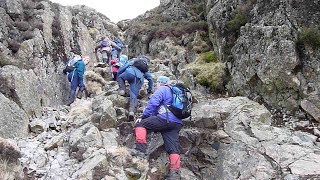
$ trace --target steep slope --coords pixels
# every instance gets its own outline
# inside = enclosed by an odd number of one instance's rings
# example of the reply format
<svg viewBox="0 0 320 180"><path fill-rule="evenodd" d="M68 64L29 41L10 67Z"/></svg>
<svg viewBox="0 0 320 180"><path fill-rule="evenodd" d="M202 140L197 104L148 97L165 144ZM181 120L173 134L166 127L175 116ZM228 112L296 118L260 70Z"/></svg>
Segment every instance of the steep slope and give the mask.
<svg viewBox="0 0 320 180"><path fill-rule="evenodd" d="M275 108L285 113L294 114L302 109L311 115L315 120L319 121L319 87L319 73L316 69L320 66L318 62L320 49L320 32L319 27L320 1L314 1L307 3L299 0L289 1L271 1L257 0L235 1L211 1L208 2L208 8L209 12L207 18L209 23L211 39L215 50L223 61L228 63L228 71L230 74L230 81L227 86L228 91L233 95L244 95L261 103L265 103L269 107Z"/></svg>
<svg viewBox="0 0 320 180"><path fill-rule="evenodd" d="M68 93L69 86L65 77L62 72L70 52L70 51L90 57L91 61L89 68L97 61L94 53L94 49L98 40L103 36L113 36L118 37L118 31L120 31L116 25L110 22L108 18L92 9L83 6L69 7L65 7L48 1L30 0L23 1L17 0L4 0L0 2L0 12L1 16L0 35L0 93L5 96L1 100L1 105L10 100L16 104L20 110L25 112L29 118L40 116L42 108L46 106L56 106L65 103ZM8 116L9 119L12 118L19 122L23 121L25 125L29 121L23 117ZM2 136L7 137L13 137L9 134L3 133ZM23 125L23 130L28 129ZM21 135L26 133L24 130ZM2 119L1 122L6 122Z"/></svg>

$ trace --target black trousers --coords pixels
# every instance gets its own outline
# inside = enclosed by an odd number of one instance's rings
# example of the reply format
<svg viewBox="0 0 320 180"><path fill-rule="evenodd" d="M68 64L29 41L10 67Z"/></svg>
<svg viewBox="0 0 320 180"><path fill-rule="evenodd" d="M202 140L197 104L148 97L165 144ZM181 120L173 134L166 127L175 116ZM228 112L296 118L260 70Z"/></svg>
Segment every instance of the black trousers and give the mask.
<svg viewBox="0 0 320 180"><path fill-rule="evenodd" d="M138 123L137 123L135 127L142 127L146 129L148 134L148 132L160 132L162 136L164 143L165 149L168 154L180 154L179 131L180 132L182 125L183 124L180 124L168 121L166 119L162 119L156 116L151 116L147 118L142 120Z"/></svg>

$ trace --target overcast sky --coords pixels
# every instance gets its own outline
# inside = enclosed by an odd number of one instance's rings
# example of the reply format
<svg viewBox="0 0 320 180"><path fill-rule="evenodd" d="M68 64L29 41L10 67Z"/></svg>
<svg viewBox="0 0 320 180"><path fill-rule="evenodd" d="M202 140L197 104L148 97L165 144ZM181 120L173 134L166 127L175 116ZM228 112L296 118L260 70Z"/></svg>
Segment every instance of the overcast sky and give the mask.
<svg viewBox="0 0 320 180"><path fill-rule="evenodd" d="M50 1L58 3L65 6L80 5L85 5L92 8L96 9L99 12L105 15L112 21L116 23L121 20L134 18L141 14L145 13L148 10L152 9L156 7L160 4L160 0L50 0Z"/></svg>

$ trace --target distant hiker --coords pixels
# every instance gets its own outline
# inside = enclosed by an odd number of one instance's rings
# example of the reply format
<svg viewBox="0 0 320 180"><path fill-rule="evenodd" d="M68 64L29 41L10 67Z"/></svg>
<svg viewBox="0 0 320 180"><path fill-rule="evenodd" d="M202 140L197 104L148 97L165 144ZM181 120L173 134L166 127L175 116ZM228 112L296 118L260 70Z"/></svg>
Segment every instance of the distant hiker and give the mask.
<svg viewBox="0 0 320 180"><path fill-rule="evenodd" d="M149 69L148 65L149 61L150 61L148 57L144 56L138 56L138 57L134 59L118 69L117 81L119 86L119 95L124 95L125 93L125 81L129 81L128 82L130 86L130 91L129 120L133 120L136 109L138 102L138 95L141 88L144 82L145 77L148 81L148 87L147 92L150 93L152 92L153 83L151 74L149 73Z"/></svg>
<svg viewBox="0 0 320 180"><path fill-rule="evenodd" d="M118 50L120 50L122 49L118 46L112 41L107 37L103 37L100 42L99 45L96 46L95 50L96 58L99 59L97 55L98 49L102 56L102 61L107 64L109 64L109 62L111 59L112 48L114 48Z"/></svg>
<svg viewBox="0 0 320 180"><path fill-rule="evenodd" d="M120 39L116 38L115 37L113 41L119 48L120 46L120 51L119 49L115 49L114 47L114 49L117 54L117 58L119 58L121 53L124 48L126 48L126 46L124 45Z"/></svg>
<svg viewBox="0 0 320 180"><path fill-rule="evenodd" d="M111 60L118 59L119 59L118 56L118 50L117 52L116 48L112 48L111 56Z"/></svg>
<svg viewBox="0 0 320 180"><path fill-rule="evenodd" d="M83 91L85 90L85 86L83 81L83 77L85 70L85 65L89 63L89 57L81 58L81 56L74 54L72 54L69 59L69 61L67 65L63 71L64 75L68 73L68 79L70 83L71 86L69 96L67 105L69 106L70 105L74 102L77 88L79 87L78 94L77 92L77 97L81 99L82 97Z"/></svg>
<svg viewBox="0 0 320 180"><path fill-rule="evenodd" d="M120 67L121 67L127 63L128 59L129 58L125 55L121 55L120 58L121 59L114 59L110 61L110 65L112 66L111 72L112 70L112 77L115 82L117 78L117 73Z"/></svg>
<svg viewBox="0 0 320 180"><path fill-rule="evenodd" d="M162 136L164 142L164 146L166 151L169 155L169 167L170 169L165 179L171 180L175 180L180 179L180 152L179 133L183 125L182 119L188 117L191 113L191 109L186 115L181 111L191 108L191 100L187 100L184 96L188 96L186 92L182 95L180 100L176 93L175 86L168 86L169 78L165 76L159 76L157 79L156 90L151 96L141 118L137 119L135 127L136 142L136 146L132 153L134 155L145 157L146 155L147 144L146 140L147 132L160 132ZM175 114L173 110L171 111L175 103L179 104L181 110ZM183 108L184 104L185 105L190 107ZM188 97L191 99L191 96Z"/></svg>

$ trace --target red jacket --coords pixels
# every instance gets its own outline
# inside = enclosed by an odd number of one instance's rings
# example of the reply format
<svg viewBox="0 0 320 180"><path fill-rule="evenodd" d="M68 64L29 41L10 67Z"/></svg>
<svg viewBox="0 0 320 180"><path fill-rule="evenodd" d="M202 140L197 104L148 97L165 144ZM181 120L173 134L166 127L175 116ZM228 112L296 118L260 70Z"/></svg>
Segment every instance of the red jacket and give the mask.
<svg viewBox="0 0 320 180"><path fill-rule="evenodd" d="M119 66L116 65L118 61L118 59L114 59L110 61L110 65L112 66L112 72L118 72Z"/></svg>

